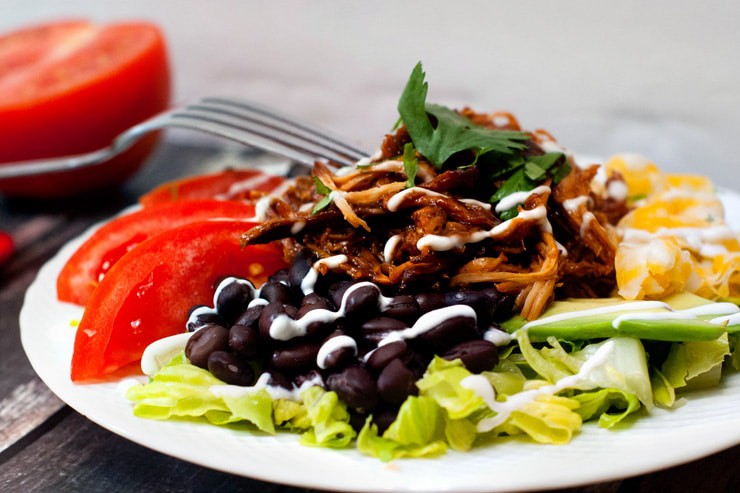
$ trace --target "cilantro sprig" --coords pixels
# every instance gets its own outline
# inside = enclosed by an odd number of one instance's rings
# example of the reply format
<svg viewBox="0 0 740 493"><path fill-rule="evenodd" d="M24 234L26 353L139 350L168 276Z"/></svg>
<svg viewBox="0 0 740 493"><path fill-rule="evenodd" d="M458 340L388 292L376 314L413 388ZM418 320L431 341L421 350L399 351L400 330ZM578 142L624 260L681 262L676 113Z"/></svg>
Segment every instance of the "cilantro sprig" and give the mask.
<svg viewBox="0 0 740 493"><path fill-rule="evenodd" d="M494 204L512 193L532 190L540 183L549 178L556 184L570 172L570 166L564 153L549 153L537 156L524 156L523 152L527 147L526 143L531 137L525 132L491 129L476 125L468 118L446 107L426 102L428 87L422 65L417 63L398 102L398 111L416 150L440 171L451 157L459 152L468 150L474 152L470 162L457 167L478 166L492 182L502 182L489 201ZM500 214L501 219L506 220L517 216L517 206ZM404 166L407 167L407 155L409 144L404 149Z"/></svg>
<svg viewBox="0 0 740 493"><path fill-rule="evenodd" d="M436 169L441 169L445 162L454 154L461 151L472 150L477 156L491 152L509 156L514 155L526 147L525 143L530 137L524 132L490 129L476 125L468 118L444 106L426 103L428 88L421 62L414 69L399 100L398 111L416 148ZM434 119L434 125L430 117L431 115Z"/></svg>

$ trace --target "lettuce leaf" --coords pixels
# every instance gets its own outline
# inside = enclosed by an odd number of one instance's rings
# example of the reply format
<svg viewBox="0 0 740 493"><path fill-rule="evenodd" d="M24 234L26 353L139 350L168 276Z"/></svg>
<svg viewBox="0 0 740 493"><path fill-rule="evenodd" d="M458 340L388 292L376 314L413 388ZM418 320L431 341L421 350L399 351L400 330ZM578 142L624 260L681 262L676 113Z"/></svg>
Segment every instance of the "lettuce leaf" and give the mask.
<svg viewBox="0 0 740 493"><path fill-rule="evenodd" d="M376 457L385 462L404 457L431 457L443 454L447 448L445 437L447 427L444 411L433 398L421 396L410 396L401 406L397 418L380 437L376 426L368 418L358 436L357 445L360 452Z"/></svg>
<svg viewBox="0 0 740 493"><path fill-rule="evenodd" d="M345 404L340 401L336 393L332 391L328 392L320 387L315 386L307 389L301 393L310 427L301 437L301 444L313 446L336 448L343 448L348 446L356 434L349 422L349 414Z"/></svg>
<svg viewBox="0 0 740 493"><path fill-rule="evenodd" d="M581 405L575 410L581 417L585 421L598 417L599 425L604 428L611 428L620 422L630 414L640 409L640 402L636 395L617 389L600 389L602 390L581 393L573 396L572 399L576 401ZM608 411L615 408L622 412L610 413Z"/></svg>
<svg viewBox="0 0 740 493"><path fill-rule="evenodd" d="M693 341L673 344L667 358L662 366L661 371L669 385L676 389L683 388L687 390L712 387L719 384L724 357L730 354L728 335L724 334L714 341Z"/></svg>
<svg viewBox="0 0 740 493"><path fill-rule="evenodd" d="M505 433L509 435L516 435L524 433L539 443L560 444L569 443L574 433L581 427L582 419L578 413L573 411L579 407L578 402L570 398L547 395L539 395L537 399L526 404L517 410L512 412L508 420L494 430L497 433Z"/></svg>
<svg viewBox="0 0 740 493"><path fill-rule="evenodd" d="M468 417L484 405L483 399L472 390L462 386L461 381L473 374L463 366L460 360L449 361L435 356L424 375L416 384L420 391L420 395L429 397L446 410L448 417L454 420Z"/></svg>
<svg viewBox="0 0 740 493"><path fill-rule="evenodd" d="M206 370L189 364L169 364L161 369L147 384L133 386L125 393L128 399L135 402L134 415L151 419L167 419L175 417L203 417L214 425L223 425L240 421L248 421L262 431L273 434L275 430L272 418L272 399L264 389L247 392L237 387L238 392L224 392L217 395L210 389L217 386L222 389L235 388L226 385Z"/></svg>

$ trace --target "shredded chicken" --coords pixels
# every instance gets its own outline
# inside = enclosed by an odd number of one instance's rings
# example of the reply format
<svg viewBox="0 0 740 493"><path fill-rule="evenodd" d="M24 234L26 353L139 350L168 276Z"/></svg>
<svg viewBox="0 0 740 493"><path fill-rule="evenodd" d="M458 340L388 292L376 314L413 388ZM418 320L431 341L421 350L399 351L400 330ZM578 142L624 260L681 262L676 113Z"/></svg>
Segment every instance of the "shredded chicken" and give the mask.
<svg viewBox="0 0 740 493"><path fill-rule="evenodd" d="M318 194L309 178L300 178L269 206L268 221L244 234L244 243L261 243L282 239L287 257L307 246L320 258L342 254L349 259L336 268L355 279L369 279L399 293L436 289L443 290L450 286L493 286L500 291L514 295L522 316L532 320L540 315L555 296L583 295L596 296L611 292L615 285L614 259L617 243L614 224L626 210L626 205L593 193L591 184L596 172L596 167L581 169L571 162L571 172L556 185L546 181L542 192L530 194L518 209L519 215L503 223L488 200L500 184L483 177L476 166L438 171L420 155L415 187L407 188L407 177L401 160L404 144L411 141L404 126L386 137L379 153L369 165L339 173L318 162L311 173L330 190L328 206L312 215L311 211L324 197ZM520 125L512 115L500 113L485 115L466 109L461 112L475 123L494 128L518 130ZM555 141L547 132L539 130L532 134L525 155L545 154L539 143Z"/></svg>

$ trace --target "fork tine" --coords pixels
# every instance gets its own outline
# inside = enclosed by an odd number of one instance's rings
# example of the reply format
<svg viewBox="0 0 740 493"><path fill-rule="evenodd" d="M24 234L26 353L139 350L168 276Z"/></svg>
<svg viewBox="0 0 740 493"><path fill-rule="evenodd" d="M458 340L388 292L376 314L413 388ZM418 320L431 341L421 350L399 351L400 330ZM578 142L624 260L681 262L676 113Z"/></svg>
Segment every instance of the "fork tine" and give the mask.
<svg viewBox="0 0 740 493"><path fill-rule="evenodd" d="M226 117L213 117L208 114L204 114L187 111L173 113L165 124L168 127L177 127L201 131L232 140L268 151L312 167L316 160L321 159L331 160L341 165L352 165L355 161L342 157L329 158L320 153L314 152L288 145L281 141L275 139L273 135L268 135L225 121Z"/></svg>
<svg viewBox="0 0 740 493"><path fill-rule="evenodd" d="M216 97L204 97L196 105L208 105L212 107L222 107L229 112L238 109L239 115L249 119L263 124L309 140L314 140L339 153L344 154L357 160L369 156L366 151L352 145L324 130L304 122L299 122L294 118L253 102L230 98Z"/></svg>
<svg viewBox="0 0 740 493"><path fill-rule="evenodd" d="M312 163L318 158L344 165L351 165L356 162L357 158L327 147L314 139L307 141L306 137L289 132L278 126L267 126L262 122L249 119L241 115L218 108L214 109L200 105L189 105L183 109L170 114L171 127L175 122L190 121L198 121L210 123L210 125L195 127L218 135L220 128L225 137L250 145L281 154L292 159L307 163Z"/></svg>

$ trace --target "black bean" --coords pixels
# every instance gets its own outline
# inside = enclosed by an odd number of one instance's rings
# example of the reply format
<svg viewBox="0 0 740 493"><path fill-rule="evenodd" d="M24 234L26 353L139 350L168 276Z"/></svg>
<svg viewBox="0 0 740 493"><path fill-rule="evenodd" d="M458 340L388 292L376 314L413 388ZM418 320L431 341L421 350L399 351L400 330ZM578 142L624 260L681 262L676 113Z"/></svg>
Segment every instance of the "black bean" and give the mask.
<svg viewBox="0 0 740 493"><path fill-rule="evenodd" d="M288 271L288 284L291 289L296 290L301 290L301 284L306 275L309 271L314 261L314 254L308 249L304 248L295 256L291 265Z"/></svg>
<svg viewBox="0 0 740 493"><path fill-rule="evenodd" d="M378 313L378 301L380 293L377 287L370 285L365 285L360 287L348 289L345 293L346 302L345 307L345 317L353 320L366 319Z"/></svg>
<svg viewBox="0 0 740 493"><path fill-rule="evenodd" d="M195 332L188 340L185 350L185 355L192 364L201 368L207 368L208 358L213 351L222 351L228 349L229 332L225 327L214 324L209 324Z"/></svg>
<svg viewBox="0 0 740 493"><path fill-rule="evenodd" d="M238 324L234 324L229 331L229 346L235 354L248 358L255 358L260 353L261 343L258 329L252 326Z"/></svg>
<svg viewBox="0 0 740 493"><path fill-rule="evenodd" d="M408 347L405 341L399 340L381 346L374 350L367 360L366 364L368 368L377 373L383 370L389 362L397 358L401 358L407 351Z"/></svg>
<svg viewBox="0 0 740 493"><path fill-rule="evenodd" d="M489 297L491 301L489 306L490 308L489 316L491 321L500 322L510 318L513 314L515 302L515 296L498 291L495 287L484 288L483 292Z"/></svg>
<svg viewBox="0 0 740 493"><path fill-rule="evenodd" d="M275 282L287 284L289 280L289 273L288 269L281 269L272 275L268 277L268 282Z"/></svg>
<svg viewBox="0 0 740 493"><path fill-rule="evenodd" d="M409 295L400 295L392 298L383 313L386 316L398 319L408 323L412 323L419 317L419 305L414 297Z"/></svg>
<svg viewBox="0 0 740 493"><path fill-rule="evenodd" d="M389 332L395 332L408 328L407 324L394 318L380 316L368 320L361 325L361 331L364 338L376 344L380 342Z"/></svg>
<svg viewBox="0 0 740 493"><path fill-rule="evenodd" d="M486 294L480 291L476 291L464 288L460 288L447 293L444 296L446 306L459 305L464 305L472 307L476 314L479 330L483 330L487 329L490 323L491 301L490 297Z"/></svg>
<svg viewBox="0 0 740 493"><path fill-rule="evenodd" d="M440 293L422 293L416 296L416 300L419 308L419 313L422 314L441 308L445 306L444 295Z"/></svg>
<svg viewBox="0 0 740 493"><path fill-rule="evenodd" d="M254 287L250 281L244 279L228 278L221 282L218 288L218 294L215 300L216 310L221 317L229 324L233 322L247 307L249 303L254 297Z"/></svg>
<svg viewBox="0 0 740 493"><path fill-rule="evenodd" d="M269 373L268 385L275 387L281 387L290 390L292 390L294 386L290 378L283 374L274 370L270 370Z"/></svg>
<svg viewBox="0 0 740 493"><path fill-rule="evenodd" d="M395 420L397 417L397 410L393 409L384 409L373 413L372 418L372 422L376 425L378 429L378 433L382 435L387 429Z"/></svg>
<svg viewBox="0 0 740 493"><path fill-rule="evenodd" d="M422 333L418 336L418 340L435 350L443 350L462 341L474 338L477 334L476 319L473 317L461 315L457 315L445 319L441 321L434 327Z"/></svg>
<svg viewBox="0 0 740 493"><path fill-rule="evenodd" d="M290 301L290 292L287 286L279 282L266 282L260 290L260 298L264 299L272 303L274 302L284 304L288 304Z"/></svg>
<svg viewBox="0 0 740 493"><path fill-rule="evenodd" d="M263 309L266 305L260 304L251 307L246 310L235 320L234 324L244 325L257 328L259 319Z"/></svg>
<svg viewBox="0 0 740 493"><path fill-rule="evenodd" d="M301 304L301 308L308 307L318 308L322 308L330 310L334 310L334 307L331 301L314 292L307 295L302 299Z"/></svg>
<svg viewBox="0 0 740 493"><path fill-rule="evenodd" d="M233 354L226 351L214 351L209 356L207 362L208 370L217 378L231 385L249 386L253 385L255 381L255 376L253 371L249 364L243 361Z"/></svg>
<svg viewBox="0 0 740 493"><path fill-rule="evenodd" d="M340 307L345 290L355 283L351 281L339 281L330 285L328 289L328 293L335 307Z"/></svg>
<svg viewBox="0 0 740 493"><path fill-rule="evenodd" d="M371 410L377 406L379 400L376 383L371 374L366 370L357 366L349 366L340 372L330 375L327 380L327 385L329 389L337 393L340 399L350 407L361 412Z"/></svg>
<svg viewBox="0 0 740 493"><path fill-rule="evenodd" d="M315 366L316 360L320 345L314 342L309 342L305 341L289 346L274 349L271 359L272 366L278 369L291 372L295 372Z"/></svg>
<svg viewBox="0 0 740 493"><path fill-rule="evenodd" d="M418 390L415 384L417 377L411 370L406 367L400 359L396 358L389 362L382 371L378 377L377 386L379 396L387 403L399 405L410 395L414 395L418 394Z"/></svg>
<svg viewBox="0 0 740 493"><path fill-rule="evenodd" d="M225 325L224 321L213 308L202 305L197 305L190 310L186 326L187 331L191 332L195 331L208 324L214 323L212 324Z"/></svg>
<svg viewBox="0 0 740 493"><path fill-rule="evenodd" d="M275 318L285 313L284 305L280 303L270 303L264 307L260 315L258 326L261 337L265 340L270 340L270 328Z"/></svg>
<svg viewBox="0 0 740 493"><path fill-rule="evenodd" d="M498 355L496 346L489 341L477 339L463 342L456 345L443 353L441 357L448 360L460 359L465 367L472 373L478 373L490 370L494 368L498 362Z"/></svg>

